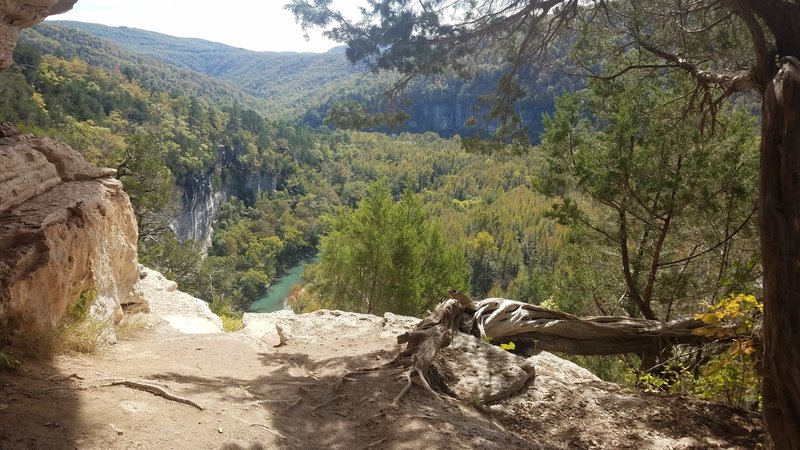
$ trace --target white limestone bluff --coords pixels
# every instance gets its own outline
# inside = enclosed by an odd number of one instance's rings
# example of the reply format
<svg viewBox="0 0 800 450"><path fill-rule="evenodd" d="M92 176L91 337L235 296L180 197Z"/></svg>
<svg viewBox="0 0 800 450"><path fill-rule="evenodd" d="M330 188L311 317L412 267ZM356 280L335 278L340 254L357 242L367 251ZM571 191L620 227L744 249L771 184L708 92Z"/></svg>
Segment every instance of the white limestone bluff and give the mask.
<svg viewBox="0 0 800 450"><path fill-rule="evenodd" d="M55 140L20 133L6 122L0 129L0 325L22 331L51 329L59 323L71 303L78 299L82 292L93 290L98 294L90 312L98 318L115 321L121 317L122 305L141 303L140 297L133 288L139 278L136 248L138 232L131 204L119 181L112 178L114 169L100 169L91 165L74 149Z"/></svg>

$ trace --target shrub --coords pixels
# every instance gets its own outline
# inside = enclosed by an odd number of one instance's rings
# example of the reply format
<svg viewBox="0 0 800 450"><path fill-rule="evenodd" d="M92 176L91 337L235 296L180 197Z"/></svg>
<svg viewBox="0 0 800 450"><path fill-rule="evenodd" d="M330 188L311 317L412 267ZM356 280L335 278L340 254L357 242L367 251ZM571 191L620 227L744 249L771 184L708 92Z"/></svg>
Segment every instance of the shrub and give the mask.
<svg viewBox="0 0 800 450"><path fill-rule="evenodd" d="M712 305L705 305L705 311L695 315L696 319L703 321L707 325L694 331L697 335L720 338L719 342L708 344L704 348L692 349L681 355L675 356L656 373L641 374L636 377L636 384L646 390L676 393L690 393L704 399L721 402L741 408L749 407L756 409L761 402L760 391L761 378L758 368L760 364L758 346L763 309L762 303L752 295L739 294L726 297Z"/></svg>

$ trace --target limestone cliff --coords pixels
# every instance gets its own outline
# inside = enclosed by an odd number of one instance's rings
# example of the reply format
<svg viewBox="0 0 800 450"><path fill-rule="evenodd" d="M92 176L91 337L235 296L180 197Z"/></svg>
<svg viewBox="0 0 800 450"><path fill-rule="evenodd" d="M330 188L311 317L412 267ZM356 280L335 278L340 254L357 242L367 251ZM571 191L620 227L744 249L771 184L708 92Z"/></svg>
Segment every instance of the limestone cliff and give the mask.
<svg viewBox="0 0 800 450"><path fill-rule="evenodd" d="M76 151L64 144L49 138L40 138L20 133L9 124L0 126L0 324L21 330L44 330L57 326L69 307L85 291L97 291L96 299L90 310L96 317L113 320L119 319L124 304L142 302L133 288L139 277L136 251L137 227L131 204L119 181L112 178L113 169L99 169L91 165Z"/></svg>
<svg viewBox="0 0 800 450"><path fill-rule="evenodd" d="M77 0L0 0L0 70L9 67L12 61L11 57L15 46L17 38L21 29L37 24L49 15L58 14L70 10Z"/></svg>
<svg viewBox="0 0 800 450"><path fill-rule="evenodd" d="M204 172L188 174L178 187L181 199L180 212L169 222L179 241L193 240L206 250L211 244L211 238L213 233L212 224L216 220L222 204L234 197L244 200L248 204L253 204L260 193L274 193L277 183L277 175L271 172L259 173L247 173L239 165L238 158L246 151L239 147L231 148L220 146L218 160L215 166ZM228 176L223 178L220 174L224 171ZM219 182L215 185L214 180L218 176Z"/></svg>
<svg viewBox="0 0 800 450"><path fill-rule="evenodd" d="M190 174L185 181L179 188L181 192L181 208L178 215L170 221L173 230L180 241L192 240L201 245L204 250L211 245L212 224L217 216L221 205L227 198L226 192L215 189L212 182L214 170L208 173L202 173Z"/></svg>

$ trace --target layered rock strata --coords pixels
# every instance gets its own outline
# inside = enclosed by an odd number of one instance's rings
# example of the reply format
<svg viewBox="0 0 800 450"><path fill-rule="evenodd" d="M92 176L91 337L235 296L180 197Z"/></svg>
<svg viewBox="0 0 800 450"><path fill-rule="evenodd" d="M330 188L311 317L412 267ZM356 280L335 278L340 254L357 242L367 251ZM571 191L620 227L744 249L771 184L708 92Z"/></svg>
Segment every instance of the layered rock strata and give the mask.
<svg viewBox="0 0 800 450"><path fill-rule="evenodd" d="M87 163L83 157L69 146L49 138L39 138L17 132L9 123L0 125L0 325L23 331L51 329L61 322L69 306L79 299L82 293L93 292L95 299L90 306L90 314L105 320L116 320L121 317L123 305L143 302L134 287L139 277L136 248L137 227L131 204L119 181L112 178L113 169L99 169Z"/></svg>

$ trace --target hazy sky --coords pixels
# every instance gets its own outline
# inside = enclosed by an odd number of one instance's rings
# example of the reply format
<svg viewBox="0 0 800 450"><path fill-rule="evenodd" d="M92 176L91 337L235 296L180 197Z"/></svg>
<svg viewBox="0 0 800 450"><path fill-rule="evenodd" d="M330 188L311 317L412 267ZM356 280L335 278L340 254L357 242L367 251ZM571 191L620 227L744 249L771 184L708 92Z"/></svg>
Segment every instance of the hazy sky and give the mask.
<svg viewBox="0 0 800 450"><path fill-rule="evenodd" d="M257 51L288 51L325 52L337 44L312 31L310 42L305 40L300 26L296 24L293 15L283 8L287 0L79 0L72 10L61 15L51 16L52 20L70 20L97 23L113 26L125 26L157 32L174 36L199 38ZM345 8L352 9L359 0L338 0Z"/></svg>

